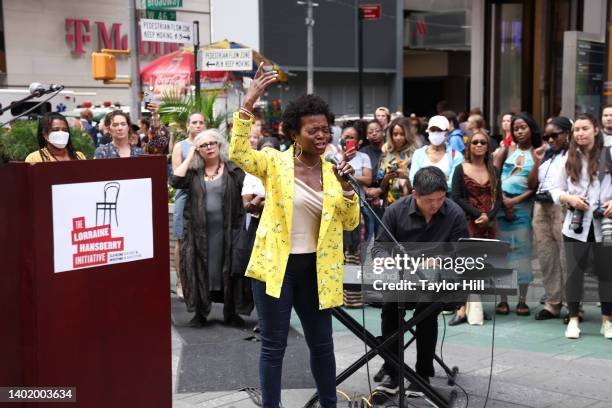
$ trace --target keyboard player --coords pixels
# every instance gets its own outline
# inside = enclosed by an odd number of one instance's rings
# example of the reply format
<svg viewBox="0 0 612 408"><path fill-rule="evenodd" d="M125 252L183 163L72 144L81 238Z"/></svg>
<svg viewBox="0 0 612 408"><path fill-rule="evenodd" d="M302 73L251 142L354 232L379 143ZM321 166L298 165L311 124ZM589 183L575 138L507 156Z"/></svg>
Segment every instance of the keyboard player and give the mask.
<svg viewBox="0 0 612 408"><path fill-rule="evenodd" d="M430 166L419 169L414 178L413 193L398 200L388 207L383 218L384 223L399 242L455 242L462 238L469 238L467 221L464 211L446 195L448 187L444 173L437 167ZM416 325L417 360L415 370L427 383L434 374L433 364L437 339L437 324L438 312L426 318ZM381 329L383 341L391 336L398 328L398 306L396 302L383 303L381 315ZM396 368L386 361L374 378L379 384L377 390L395 394L398 389L398 374ZM415 309L415 315L420 313L429 305L426 303L406 304L407 309ZM376 239L377 243L393 242L387 233L381 229ZM387 252L381 247L373 246L373 258L387 256ZM390 344L390 352L397 356L398 347L397 341ZM407 391L421 391L411 384Z"/></svg>

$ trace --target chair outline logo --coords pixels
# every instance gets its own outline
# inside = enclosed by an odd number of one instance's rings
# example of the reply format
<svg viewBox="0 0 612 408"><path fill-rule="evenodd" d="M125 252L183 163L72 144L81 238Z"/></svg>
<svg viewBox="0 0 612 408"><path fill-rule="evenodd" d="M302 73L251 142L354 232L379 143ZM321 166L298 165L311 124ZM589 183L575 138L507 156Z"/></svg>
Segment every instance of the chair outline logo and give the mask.
<svg viewBox="0 0 612 408"><path fill-rule="evenodd" d="M112 217L114 213L116 225L118 228L117 204L120 188L120 183L115 181L112 182L109 182L104 185L104 202L96 202L96 226L102 225L106 225L107 213L108 215L108 225L112 224ZM102 211L102 224L98 224L99 218L99 212Z"/></svg>

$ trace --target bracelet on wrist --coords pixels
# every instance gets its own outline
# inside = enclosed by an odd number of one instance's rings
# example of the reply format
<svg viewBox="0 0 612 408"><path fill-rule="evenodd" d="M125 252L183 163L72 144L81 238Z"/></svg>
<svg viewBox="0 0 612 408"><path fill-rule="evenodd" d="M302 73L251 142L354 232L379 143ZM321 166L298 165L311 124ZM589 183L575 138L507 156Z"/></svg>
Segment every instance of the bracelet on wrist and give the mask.
<svg viewBox="0 0 612 408"><path fill-rule="evenodd" d="M356 192L352 189L347 191L343 190L343 195L346 197L352 197L355 193Z"/></svg>
<svg viewBox="0 0 612 408"><path fill-rule="evenodd" d="M254 117L254 114L250 111L247 109L243 107L242 106L239 110L239 113L242 113L247 116L251 119L255 118Z"/></svg>

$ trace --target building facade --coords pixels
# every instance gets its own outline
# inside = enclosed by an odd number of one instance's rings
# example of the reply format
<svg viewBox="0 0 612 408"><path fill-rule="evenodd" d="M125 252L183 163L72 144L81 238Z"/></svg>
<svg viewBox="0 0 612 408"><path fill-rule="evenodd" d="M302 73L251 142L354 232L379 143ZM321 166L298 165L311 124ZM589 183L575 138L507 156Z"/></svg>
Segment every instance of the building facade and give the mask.
<svg viewBox="0 0 612 408"><path fill-rule="evenodd" d="M450 110L465 111L478 106L494 128L504 112L531 111L539 122L562 112L571 116L577 111L598 111L601 105L612 98L611 28L612 13L609 0L344 0L339 1L320 1L314 12L314 90L330 102L332 109L339 114L354 114L358 113L357 66L357 9L360 4L380 4L382 11L380 20L364 22L364 113L371 113L379 105L423 116L435 115L438 102L443 101ZM259 48L264 54L289 70L292 75L289 84L270 90L271 97L286 101L306 91L306 9L295 1L277 0L259 0ZM571 47L572 34L578 38Z"/></svg>
<svg viewBox="0 0 612 408"><path fill-rule="evenodd" d="M100 81L93 81L91 73L91 54L103 48L128 49L130 25L128 14L129 0L99 0L93 1L71 0L0 0L1 21L0 52L0 87L25 89L33 82L61 84L81 95L80 101L90 101L95 104L105 101L118 102L125 105L129 103L129 87L120 85L105 85ZM210 43L210 0L184 0L182 9L176 9L176 21L200 21L200 43L205 44ZM177 50L182 44L140 42L138 58L141 68L158 56ZM130 56L117 56L117 74L126 77L130 75L130 58L135 58L134 53Z"/></svg>

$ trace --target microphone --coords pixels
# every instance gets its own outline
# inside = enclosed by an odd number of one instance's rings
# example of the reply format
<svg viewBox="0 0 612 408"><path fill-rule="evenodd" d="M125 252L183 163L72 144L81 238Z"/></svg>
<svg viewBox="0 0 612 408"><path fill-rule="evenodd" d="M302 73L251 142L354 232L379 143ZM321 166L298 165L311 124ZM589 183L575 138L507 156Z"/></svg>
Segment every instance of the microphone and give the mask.
<svg viewBox="0 0 612 408"><path fill-rule="evenodd" d="M359 190L359 184L352 174L346 173L341 175L340 175L342 179L346 181L352 187L354 191L358 194ZM329 152L324 157L325 161L329 162L337 166L340 162L335 156L333 153Z"/></svg>
<svg viewBox="0 0 612 408"><path fill-rule="evenodd" d="M64 89L64 85L50 84L44 84L36 82L30 84L29 89L30 94L40 96L45 94L50 93Z"/></svg>

